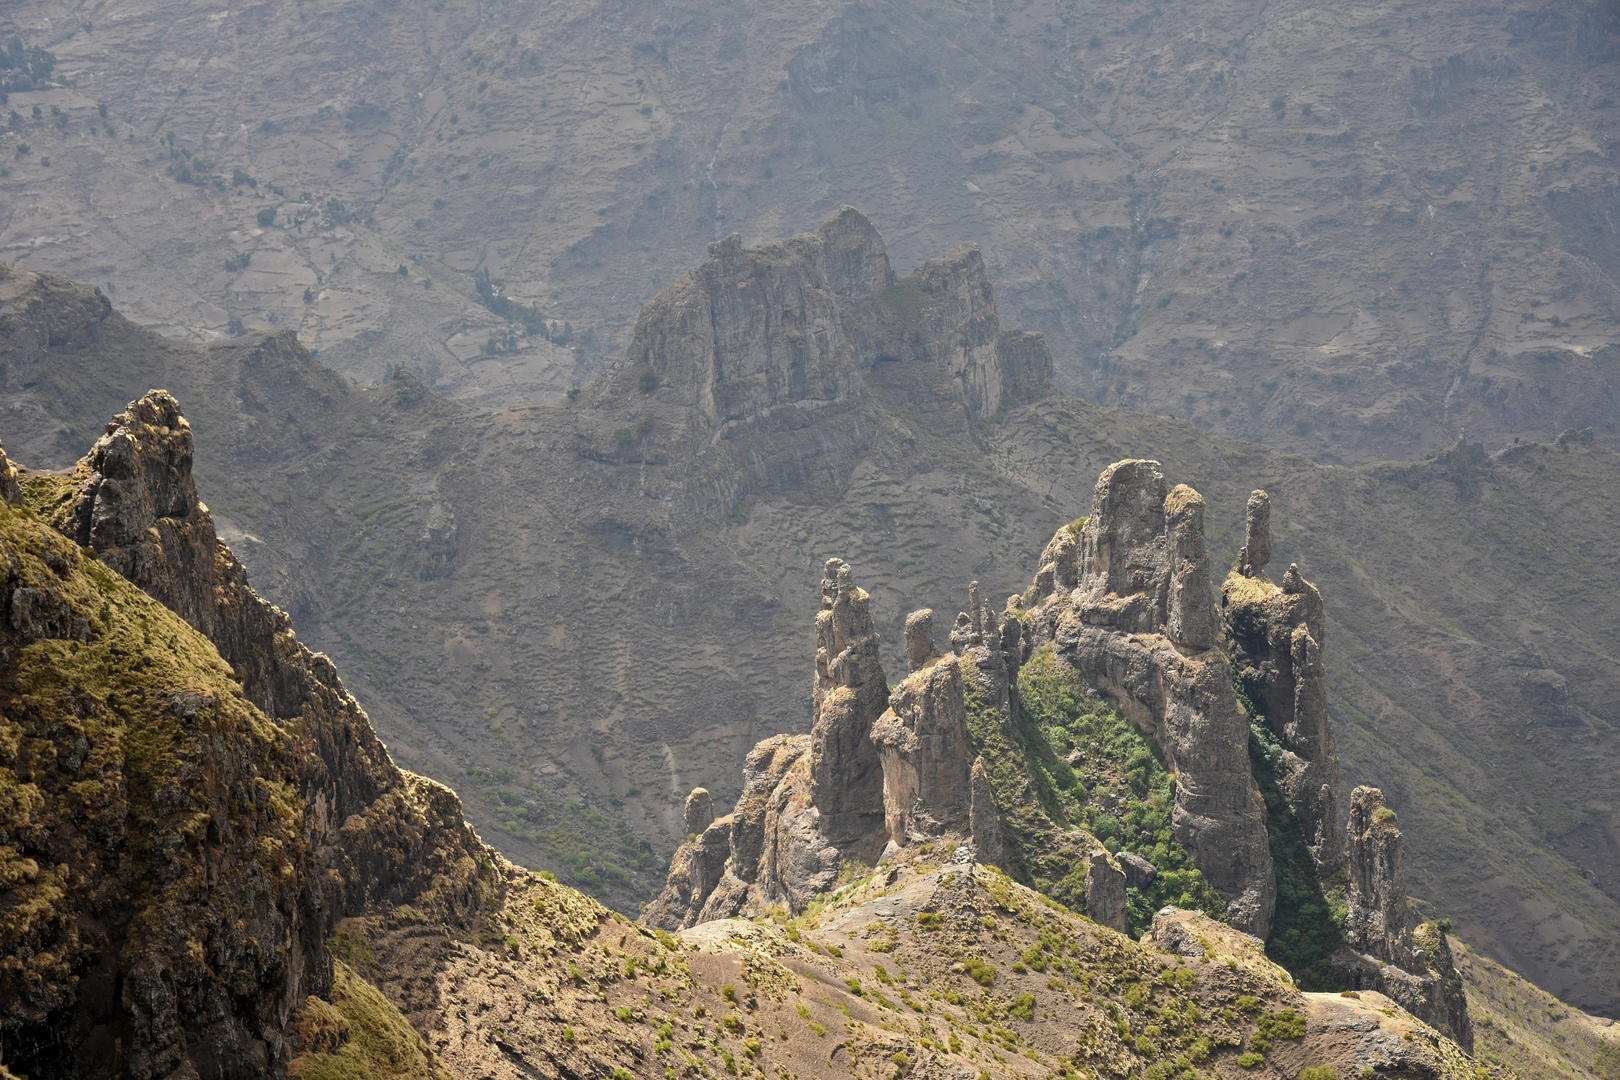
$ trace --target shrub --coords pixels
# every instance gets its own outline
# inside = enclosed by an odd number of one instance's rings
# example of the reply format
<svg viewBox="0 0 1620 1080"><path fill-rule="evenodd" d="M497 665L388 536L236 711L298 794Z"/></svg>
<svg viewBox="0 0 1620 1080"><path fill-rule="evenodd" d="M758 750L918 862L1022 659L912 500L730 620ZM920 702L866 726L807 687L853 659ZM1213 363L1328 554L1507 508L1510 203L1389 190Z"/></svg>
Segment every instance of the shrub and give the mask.
<svg viewBox="0 0 1620 1080"><path fill-rule="evenodd" d="M1336 1071L1330 1066L1311 1066L1301 1069L1298 1075L1298 1080L1337 1080Z"/></svg>
<svg viewBox="0 0 1620 1080"><path fill-rule="evenodd" d="M653 392L659 384L659 379L654 369L649 365L644 365L638 373L638 388L643 394Z"/></svg>
<svg viewBox="0 0 1620 1080"><path fill-rule="evenodd" d="M273 207L267 207L258 211L256 218L257 222L261 227L268 228L273 227L277 214L277 208Z"/></svg>
<svg viewBox="0 0 1620 1080"><path fill-rule="evenodd" d="M1253 1069L1264 1063L1265 1058L1262 1054L1251 1052L1247 1052L1240 1056L1236 1062L1241 1068L1248 1069Z"/></svg>
<svg viewBox="0 0 1620 1080"><path fill-rule="evenodd" d="M920 928L928 930L936 930L944 927L944 919L939 913L930 911L918 912L917 921Z"/></svg>
<svg viewBox="0 0 1620 1080"><path fill-rule="evenodd" d="M1016 1019L1027 1021L1032 1020L1034 1015L1035 998L1032 994L1024 993L1009 1007L1009 1014Z"/></svg>
<svg viewBox="0 0 1620 1080"><path fill-rule="evenodd" d="M634 440L634 432L628 427L620 427L614 431L614 438L616 442L622 446L627 446Z"/></svg>
<svg viewBox="0 0 1620 1080"><path fill-rule="evenodd" d="M980 958L969 958L963 962L966 974L981 986L988 988L993 985L997 977L997 971L992 965Z"/></svg>

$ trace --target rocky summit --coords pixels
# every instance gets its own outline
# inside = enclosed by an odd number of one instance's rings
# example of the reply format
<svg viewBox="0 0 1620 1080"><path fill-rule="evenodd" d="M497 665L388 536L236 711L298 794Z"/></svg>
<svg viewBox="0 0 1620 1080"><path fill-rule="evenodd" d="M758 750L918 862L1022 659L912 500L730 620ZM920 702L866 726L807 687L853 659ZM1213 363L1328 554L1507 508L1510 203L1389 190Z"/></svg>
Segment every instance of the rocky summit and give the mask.
<svg viewBox="0 0 1620 1080"><path fill-rule="evenodd" d="M1349 905L1347 921L1329 928L1314 964L1293 964L1300 980L1380 991L1469 1047L1472 1033L1461 983L1443 933L1424 922L1416 945L1395 818L1375 788L1355 789L1347 836L1337 825L1339 766L1323 690L1323 597L1292 565L1278 587L1263 574L1270 550L1268 494L1257 489L1247 503L1247 545L1217 607L1210 584L1201 495L1185 484L1167 492L1158 462L1128 459L1111 465L1097 480L1091 515L1059 530L1044 551L1034 581L997 613L972 581L943 653L936 647L932 610L917 610L905 620L906 677L891 690L885 681L866 595L842 558L828 560L816 628L815 721L808 736L774 736L748 754L742 794L732 815L712 820L709 791L697 788L687 799L690 837L677 852L664 890L643 914L642 923L671 932L730 917L804 912L834 887L851 864L900 865L934 852L959 865L990 864L1064 899L1099 924L1130 932L1130 899L1176 868L1163 840L1152 857L1130 850L1081 807L1104 789L1073 772L1093 752L1109 770L1131 766L1096 743L1070 752L1066 784L1041 764L1053 747L1035 683L1020 691L1020 673L1038 656L1145 736L1174 781L1167 833L1211 890L1223 922L1262 941L1299 914L1299 884L1278 890L1284 862L1324 907L1330 895ZM988 752L1012 764L998 794L983 756ZM1067 789L1073 808L1040 787L1038 777ZM1056 888L1043 874L1054 861L1066 867ZM1173 908L1154 915L1155 934Z"/></svg>

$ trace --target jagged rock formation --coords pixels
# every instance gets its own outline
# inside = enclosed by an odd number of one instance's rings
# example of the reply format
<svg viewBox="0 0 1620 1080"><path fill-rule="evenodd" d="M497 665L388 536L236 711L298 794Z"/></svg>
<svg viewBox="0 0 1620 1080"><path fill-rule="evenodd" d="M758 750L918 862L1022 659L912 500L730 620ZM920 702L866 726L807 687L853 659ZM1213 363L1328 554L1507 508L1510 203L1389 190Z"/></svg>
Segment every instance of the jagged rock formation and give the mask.
<svg viewBox="0 0 1620 1080"><path fill-rule="evenodd" d="M1325 615L1320 592L1291 564L1279 588L1262 573L1271 556L1269 495L1257 489L1247 503L1247 542L1238 559L1240 569L1230 574L1222 588L1222 614L1235 670L1246 697L1260 712L1283 749L1282 775L1277 778L1312 852L1319 876L1325 881L1336 874L1342 862L1341 834L1337 823L1339 764L1327 706L1326 673L1323 658Z"/></svg>
<svg viewBox="0 0 1620 1080"><path fill-rule="evenodd" d="M1166 494L1164 476L1156 461L1126 460L1106 468L1095 486L1093 510L1076 537L1070 528L1061 529L1046 549L1033 596L1040 603L1032 618L1036 641L1054 640L1058 657L1156 739L1176 773L1175 838L1185 846L1206 878L1228 901L1231 925L1263 937L1269 931L1276 896L1262 800L1250 770L1247 721L1236 699L1227 657L1216 641L1216 621L1203 533L1203 499L1185 484Z"/></svg>
<svg viewBox="0 0 1620 1080"><path fill-rule="evenodd" d="M845 206L816 232L745 249L737 233L709 245L709 258L653 300L640 315L629 350L607 382L638 386L643 370L652 372L660 399L695 407L714 438L780 409L817 409L843 400L877 360L918 363L937 375L936 392L959 403L973 419L992 415L1005 403L1047 392L1052 361L1041 335L1001 329L978 246L964 243L905 277L894 275L878 230L858 210Z"/></svg>
<svg viewBox="0 0 1620 1080"><path fill-rule="evenodd" d="M840 847L861 845L878 833L883 812L883 776L878 751L870 737L873 726L886 707L889 689L879 658L878 637L871 618L868 594L853 584L852 570L842 559L828 559L821 587L823 606L816 619L817 647L815 663L809 794L821 818L820 831Z"/></svg>
<svg viewBox="0 0 1620 1080"><path fill-rule="evenodd" d="M330 662L300 645L285 615L257 597L196 496L191 476L191 435L174 398L157 390L129 406L69 478L30 478L26 497L68 538L32 535L11 516L4 677L12 685L0 771L6 788L6 880L18 905L0 927L12 1005L0 1019L0 1050L39 1075L107 1071L118 1053L128 1076L260 1076L281 1068L298 1047L287 1026L294 1009L331 989L334 969L324 939L339 918L406 901L440 919L460 920L483 908L502 882L502 870L465 822L454 792L396 768ZM40 642L73 639L95 675ZM174 661L150 662L158 642L166 640Z"/></svg>
<svg viewBox="0 0 1620 1080"><path fill-rule="evenodd" d="M689 793L684 805L683 819L688 837L701 834L713 823L715 816L712 794L705 788L699 786Z"/></svg>
<svg viewBox="0 0 1620 1080"><path fill-rule="evenodd" d="M1336 973L1356 989L1375 989L1399 1002L1412 1013L1441 1028L1467 1050L1472 1048L1473 1034L1463 987L1445 933L1435 924L1424 924L1415 931L1406 886L1402 837L1395 812L1386 807L1380 789L1363 786L1353 790L1349 814L1347 860L1350 880L1345 935L1350 947L1333 957Z"/></svg>
<svg viewBox="0 0 1620 1080"><path fill-rule="evenodd" d="M642 914L646 924L674 930L741 913L757 913L779 902L799 911L836 880L844 858L875 862L888 840L884 766L871 734L890 699L866 592L854 584L851 567L837 558L826 561L821 610L817 614L813 724L809 735L772 737L759 743L745 759L743 792L732 813L716 820L677 850L663 891ZM701 804L708 792L698 788L688 799L689 824L694 800ZM916 745L896 730L894 752Z"/></svg>
<svg viewBox="0 0 1620 1080"><path fill-rule="evenodd" d="M870 739L879 751L882 768L886 828L889 845L896 848L927 837L971 833L971 750L969 746L960 665L956 656L946 656L910 673L890 694L889 707L870 730Z"/></svg>

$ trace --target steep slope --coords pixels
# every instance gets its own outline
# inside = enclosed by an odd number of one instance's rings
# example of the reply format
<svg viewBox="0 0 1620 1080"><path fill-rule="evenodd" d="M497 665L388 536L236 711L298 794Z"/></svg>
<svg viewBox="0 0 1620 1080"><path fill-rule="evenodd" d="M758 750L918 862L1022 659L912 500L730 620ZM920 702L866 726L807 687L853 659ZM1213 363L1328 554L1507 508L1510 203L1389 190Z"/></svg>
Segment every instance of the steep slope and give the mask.
<svg viewBox="0 0 1620 1080"><path fill-rule="evenodd" d="M220 10L188 0L104 12L51 0L19 0L0 14L0 33L55 52L54 81L12 90L1 146L0 243L9 259L112 286L137 321L195 339L289 326L342 371L375 383L390 364L417 366L459 400L507 406L549 400L630 342L636 311L727 232L754 242L800 229L849 201L875 216L907 268L964 238L980 241L1009 315L1051 337L1062 386L1110 404L1190 416L1211 430L1334 461L1420 456L1449 444L1463 424L1492 446L1588 425L1614 440L1618 249L1614 224L1617 20L1611 5L1567 1L1365 7L1091 0L854 3L826 0L763 12L732 3L486 5L449 0L370 7L320 0Z"/></svg>
<svg viewBox="0 0 1620 1080"><path fill-rule="evenodd" d="M45 447L101 424L103 396L138 394L154 383L183 388L204 459L199 483L257 580L341 663L396 755L421 772L457 781L480 828L512 856L547 866L625 906L650 896L685 829L682 800L699 783L729 807L746 750L768 733L808 730L806 646L827 554L841 553L866 587L890 671L908 610L961 610L961 583L978 578L987 597L1023 592L1053 531L1090 505L1090 480L1112 461L1149 454L1205 495L1211 567L1230 565L1243 542L1245 503L1256 486L1271 492L1274 565L1297 564L1328 598L1326 694L1345 767L1384 790L1409 832L1409 884L1478 947L1584 1007L1610 1008L1616 983L1610 946L1620 925L1612 831L1615 562L1600 540L1620 528L1615 453L1578 435L1489 454L1466 443L1427 462L1335 469L1210 437L1188 423L1105 409L1054 394L972 421L959 382L923 355L871 364L828 409L776 408L712 442L686 385L628 362L603 383L554 408L478 412L437 398L408 375L366 390L335 376L284 335L253 336L209 351L162 342L112 314L35 351L29 376L7 384L7 420ZM759 353L793 357L792 325L771 325ZM748 256L769 284L792 253L782 246ZM902 291L891 298L892 318L925 326Z"/></svg>
<svg viewBox="0 0 1620 1080"><path fill-rule="evenodd" d="M279 1073L313 1038L294 1023L312 1009L369 1015L389 1029L356 1044L360 1063L382 1055L433 1076L432 1058L388 1004L333 966L324 938L339 918L410 901L448 922L462 922L497 895L503 872L463 820L453 792L395 767L327 659L300 646L284 615L255 596L190 485L190 431L169 397L153 393L116 418L74 478L17 478L5 461L0 538L7 562L0 739L4 847L0 1055L30 1076L256 1076Z"/></svg>

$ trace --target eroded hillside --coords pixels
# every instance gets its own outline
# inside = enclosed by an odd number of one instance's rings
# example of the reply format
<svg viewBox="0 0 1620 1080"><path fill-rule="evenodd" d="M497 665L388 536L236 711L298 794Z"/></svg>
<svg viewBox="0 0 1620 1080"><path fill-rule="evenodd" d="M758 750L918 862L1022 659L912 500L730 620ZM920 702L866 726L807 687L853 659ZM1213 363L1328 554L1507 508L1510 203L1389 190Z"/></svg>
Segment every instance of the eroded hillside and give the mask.
<svg viewBox="0 0 1620 1080"><path fill-rule="evenodd" d="M837 552L859 571L888 651L907 610L963 608L962 583L977 578L991 598L1025 589L1046 539L1089 505L1092 480L1110 461L1149 454L1206 496L1213 567L1234 559L1249 491L1272 493L1275 565L1297 562L1326 597L1329 701L1344 762L1387 792L1411 827L1411 887L1471 940L1566 998L1597 1007L1611 999L1607 944L1616 935L1615 854L1606 839L1611 811L1614 562L1601 540L1616 530L1615 453L1578 435L1489 454L1466 443L1428 462L1335 469L1213 438L1189 423L1110 410L1054 394L975 418L962 388L992 369L1004 375L985 307L961 306L949 324L923 284L971 280L970 263L949 257L863 312L827 322L826 348L847 340L869 357L815 410L741 396L753 414L717 440L692 383L632 362L560 406L487 412L451 404L405 374L378 388L358 389L311 359L286 335L253 336L209 351L163 343L59 284L80 312L28 351L7 395L21 445L66 446L109 413L99 402L159 383L182 388L204 452L199 476L213 509L259 580L343 666L398 757L417 770L458 782L480 827L511 855L549 867L626 906L650 895L683 828L681 801L694 784L708 784L723 805L736 798L736 764L762 735L808 727L809 637L824 557ZM688 287L736 289L724 260L767 291L797 279L792 246L725 253ZM808 394L814 385L770 382L814 335L774 322L760 327L761 385ZM871 361L885 333L914 324L957 344ZM658 318L685 318L673 300Z"/></svg>
<svg viewBox="0 0 1620 1080"><path fill-rule="evenodd" d="M1060 385L1107 404L1191 417L1204 429L1335 462L1418 457L1448 445L1463 425L1492 447L1587 426L1614 440L1617 323L1616 20L1612 5L1579 3L1325 5L1052 0L856 4L825 0L762 12L722 0L622 7L577 0L542 5L436 0L375 7L325 0L218 9L186 0L115 10L51 0L19 0L0 14L0 34L55 53L55 69L13 86L0 139L0 254L108 287L136 321L196 340L288 326L338 370L377 383L389 366L411 365L457 400L505 406L549 401L623 350L641 306L732 230L750 243L799 230L848 202L874 215L906 268L965 238L981 243L1008 316L1050 337Z"/></svg>

